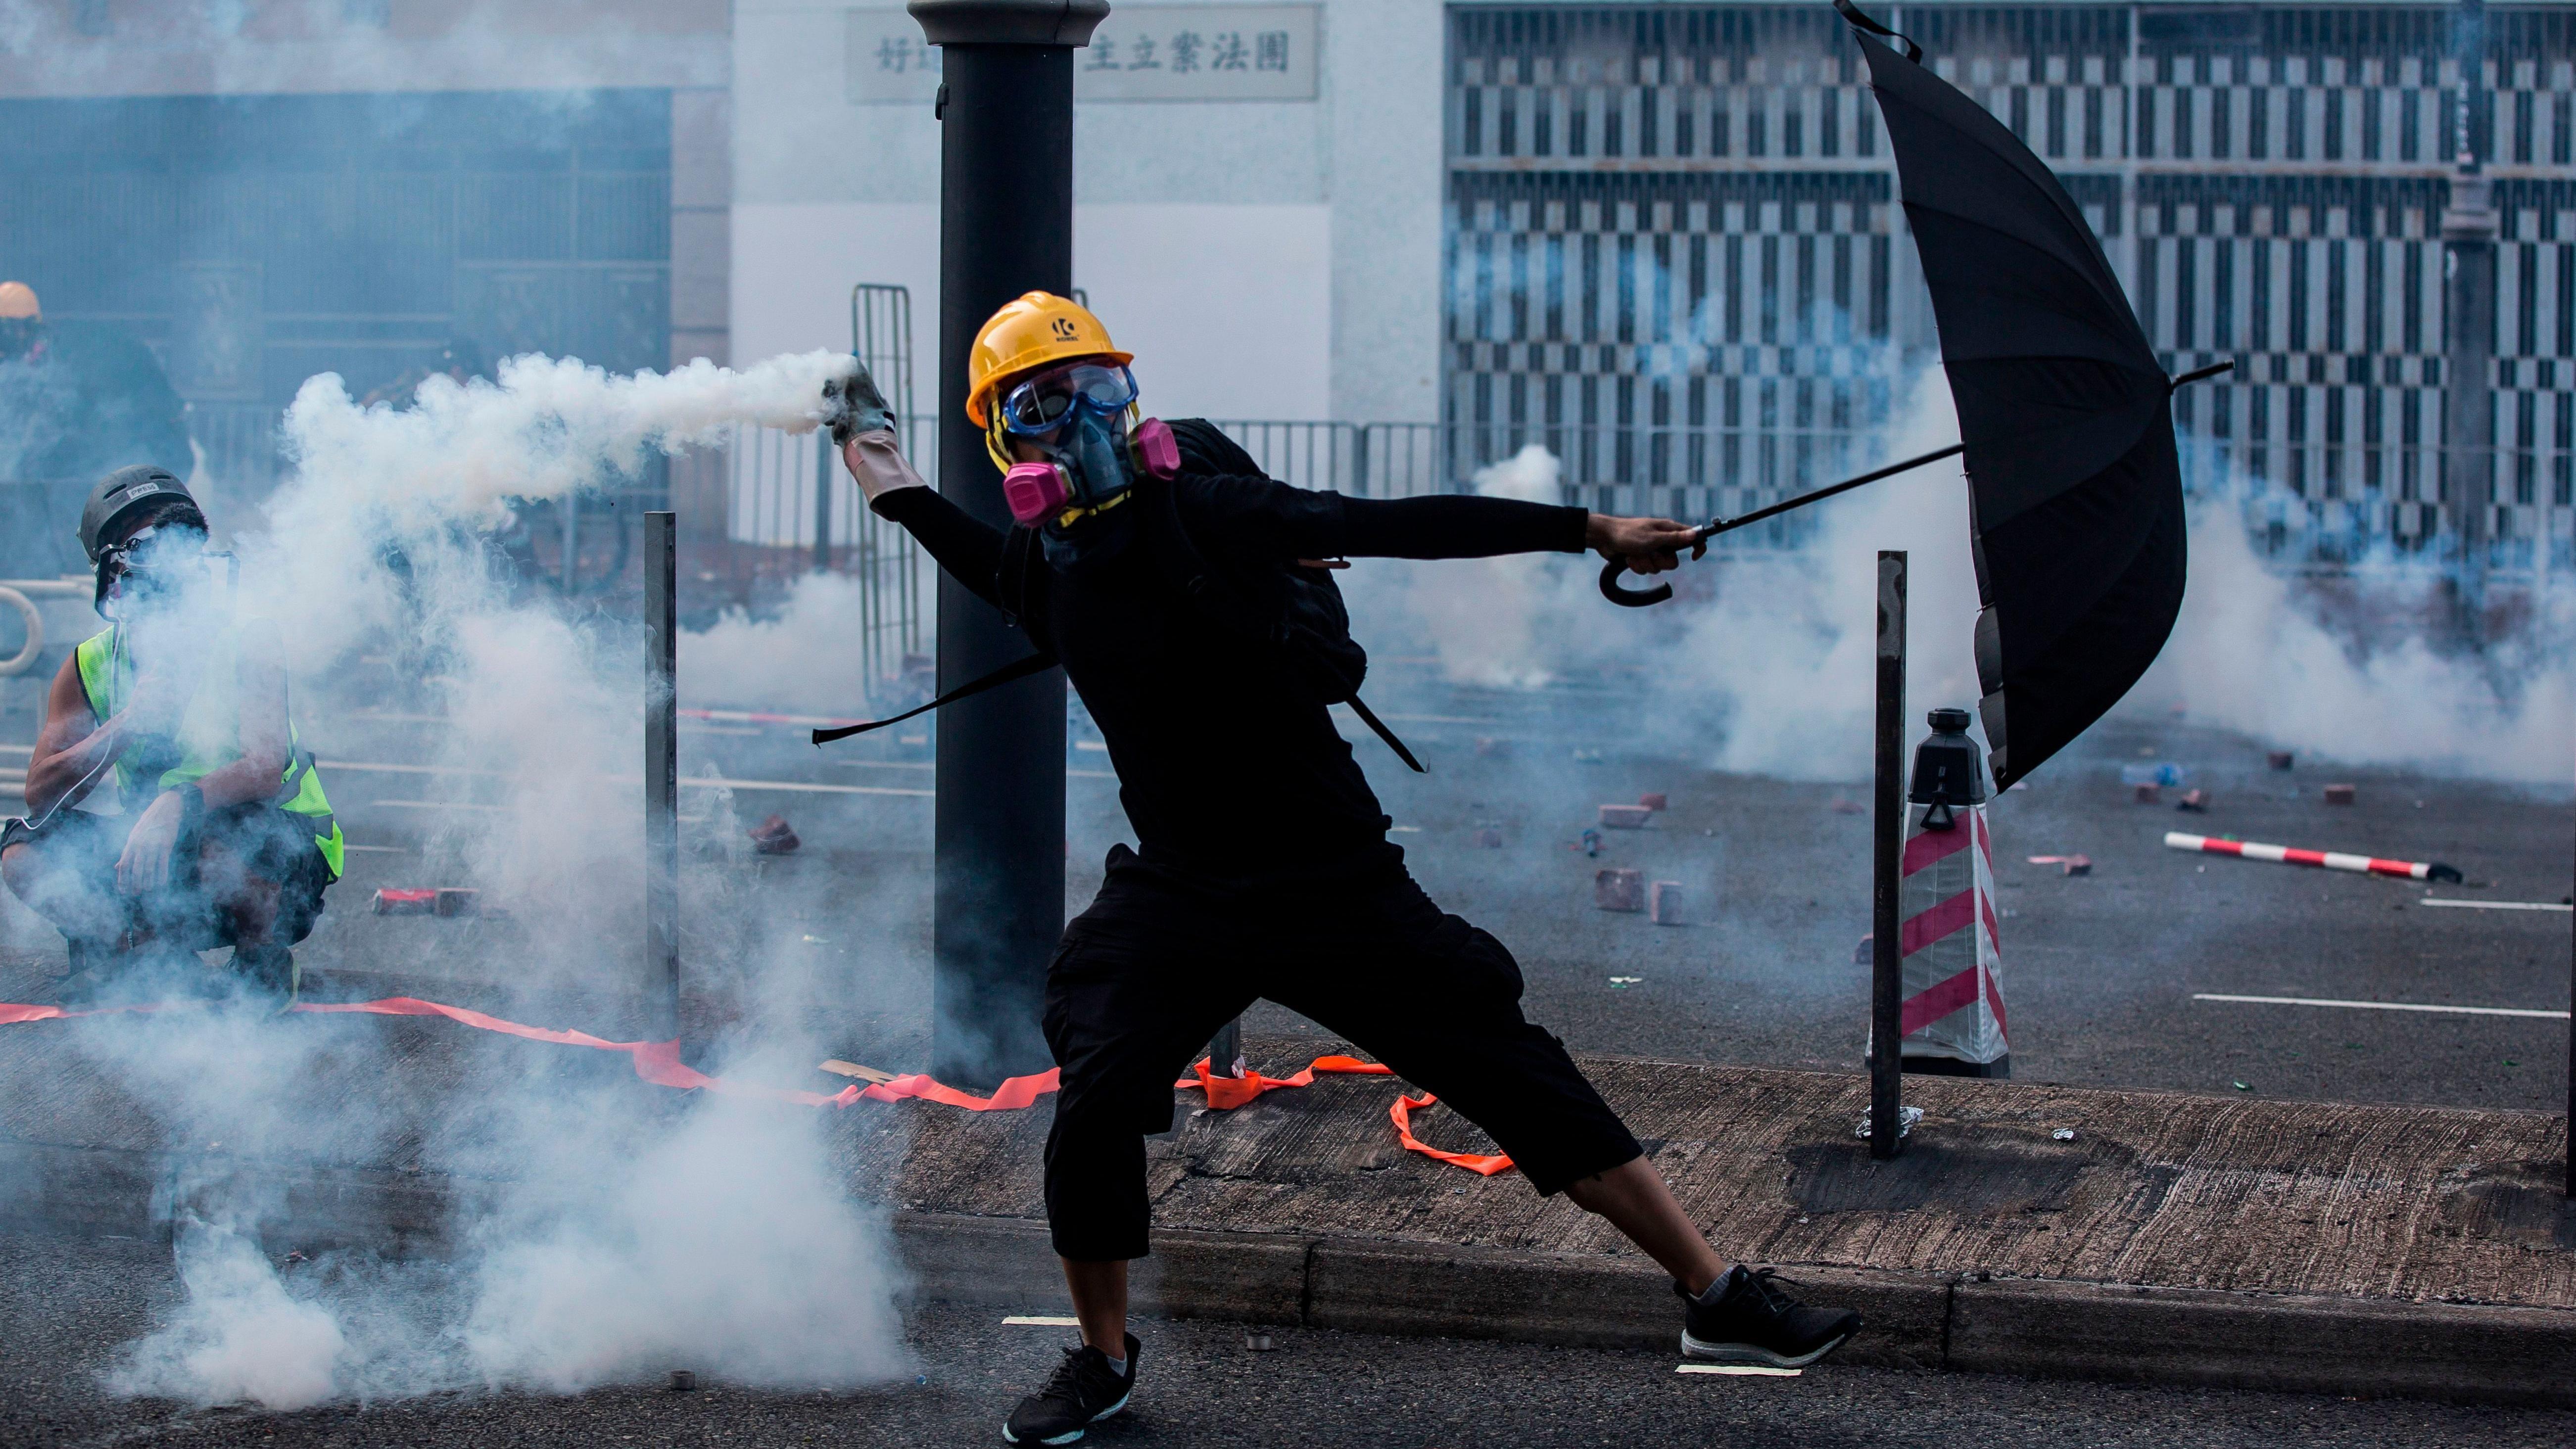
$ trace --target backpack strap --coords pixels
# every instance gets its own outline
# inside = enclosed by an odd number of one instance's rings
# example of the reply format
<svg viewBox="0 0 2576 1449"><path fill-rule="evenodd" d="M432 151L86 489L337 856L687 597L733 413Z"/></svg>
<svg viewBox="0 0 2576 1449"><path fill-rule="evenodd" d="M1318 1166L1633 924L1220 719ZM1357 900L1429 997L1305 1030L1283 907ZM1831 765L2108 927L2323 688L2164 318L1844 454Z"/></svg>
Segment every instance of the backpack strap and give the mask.
<svg viewBox="0 0 2576 1449"><path fill-rule="evenodd" d="M1055 666L1058 662L1051 652L1041 650L940 695L928 702L889 718L830 729L814 729L811 741L817 746L898 723L957 701L1044 671Z"/></svg>
<svg viewBox="0 0 2576 1449"><path fill-rule="evenodd" d="M1006 532L994 580L995 594L1008 623L1027 632L1036 648L1043 652L1052 650L1035 613L1029 606L1032 571L1038 560L1037 533L1029 526L1016 524Z"/></svg>
<svg viewBox="0 0 2576 1449"><path fill-rule="evenodd" d="M1378 718L1354 692L1347 701L1360 719L1366 724L1416 773L1427 773L1426 769L1391 729Z"/></svg>
<svg viewBox="0 0 2576 1449"><path fill-rule="evenodd" d="M1005 536L1001 560L996 569L993 589L1008 621L1028 632L1034 649L1030 655L970 681L912 709L884 719L811 732L815 746L892 725L1055 666L1059 662L1028 604L1030 572L1036 558L1036 534L1026 526L1014 525Z"/></svg>

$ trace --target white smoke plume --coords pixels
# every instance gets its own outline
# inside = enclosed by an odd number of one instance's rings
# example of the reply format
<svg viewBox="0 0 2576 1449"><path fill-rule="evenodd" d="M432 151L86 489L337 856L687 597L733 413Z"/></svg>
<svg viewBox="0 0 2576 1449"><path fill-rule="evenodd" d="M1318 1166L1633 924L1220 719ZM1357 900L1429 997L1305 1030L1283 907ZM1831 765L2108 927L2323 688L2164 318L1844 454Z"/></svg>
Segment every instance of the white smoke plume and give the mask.
<svg viewBox="0 0 2576 1449"><path fill-rule="evenodd" d="M1794 552L1732 551L1684 568L1685 597L1653 610L1611 609L1596 592L1597 558L1528 557L1461 563L1374 565L1348 586L1410 617L1452 681L1524 688L1582 669L1633 681L1646 738L1635 742L1731 771L1827 781L1865 778L1869 765L1876 552L1889 547L1909 552L1909 709L1974 705L1980 693L1970 651L1978 606L1968 545L1967 481L1955 462L1927 466L1814 507L1815 532ZM2171 710L2309 755L2511 781L2564 781L2576 752L2576 659L2566 645L2576 604L2562 592L2541 599L2530 624L2477 657L2446 651L2427 628L2376 631L2337 624L2338 617L2429 619L2438 576L2380 555L2353 568L2342 607L2255 556L2241 510L2250 483L2193 501L2190 578L2183 613L2162 657L2121 708ZM1901 458L1948 444L1958 436L1944 373L1925 367L1905 378L1875 456ZM1478 492L1553 501L1557 461L1535 445L1474 475ZM1709 570L1714 591L1690 598L1690 570Z"/></svg>
<svg viewBox="0 0 2576 1449"><path fill-rule="evenodd" d="M246 1401L276 1408L490 1385L563 1392L680 1366L743 1383L854 1387L897 1372L905 1355L892 1302L899 1273L881 1220L849 1201L821 1140L825 1113L789 1104L679 1098L624 1078L619 1057L599 1091L568 1091L563 1070L513 1045L453 1079L429 1123L399 1121L406 1099L317 1099L306 1084L318 1079L400 1081L415 1065L386 1058L382 1025L362 1018L301 1016L255 1026L221 1011L184 1010L89 1025L79 1043L158 1115L167 1138L258 1162L313 1154L362 1163L411 1132L437 1150L505 1164L507 1179L448 1226L454 1259L410 1262L345 1248L283 1276L260 1249L275 1207L246 1176L188 1186L179 1261L187 1297L125 1355L111 1388L205 1404ZM484 961L461 947L437 964L487 1008L535 993L586 1015L544 1023L634 1035L640 905L642 640L635 623L527 584L495 559L489 531L527 501L559 497L744 424L810 430L838 356L815 352L735 371L700 362L667 374L611 375L566 359L511 358L489 383L431 379L412 408L358 407L333 375L309 380L286 419L293 471L259 520L229 519L241 580L199 602L274 624L291 658L300 724L387 708L436 721L410 792L424 797L425 851L511 914L513 959ZM819 989L778 892L747 902L734 841L685 865L684 893L707 906L692 929L724 937L747 1014L692 1055L772 1081L830 1053L811 1037ZM364 893L344 883L330 898L335 915L364 911ZM346 799L372 782L324 767L326 786ZM455 1051L490 1050L461 1027Z"/></svg>

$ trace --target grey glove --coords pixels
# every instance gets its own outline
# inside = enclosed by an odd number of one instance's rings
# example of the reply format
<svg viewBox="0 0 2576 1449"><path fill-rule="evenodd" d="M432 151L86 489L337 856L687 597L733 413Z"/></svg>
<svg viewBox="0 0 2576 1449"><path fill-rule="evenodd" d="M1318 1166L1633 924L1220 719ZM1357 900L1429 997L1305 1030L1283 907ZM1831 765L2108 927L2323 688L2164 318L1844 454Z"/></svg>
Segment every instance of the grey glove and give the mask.
<svg viewBox="0 0 2576 1449"><path fill-rule="evenodd" d="M895 422L891 409L866 368L853 356L848 373L824 383L823 394L827 401L826 413L835 444L844 446L862 433L895 431Z"/></svg>

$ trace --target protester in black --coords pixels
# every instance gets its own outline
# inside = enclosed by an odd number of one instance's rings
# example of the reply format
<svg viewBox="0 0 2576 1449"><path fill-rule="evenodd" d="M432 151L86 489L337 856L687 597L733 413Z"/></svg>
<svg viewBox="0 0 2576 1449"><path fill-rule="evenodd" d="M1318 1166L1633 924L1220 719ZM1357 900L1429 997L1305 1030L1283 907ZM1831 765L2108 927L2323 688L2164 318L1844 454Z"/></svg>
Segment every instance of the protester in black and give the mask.
<svg viewBox="0 0 2576 1449"><path fill-rule="evenodd" d="M843 449L875 512L909 530L951 576L995 607L1008 607L1061 662L1105 740L1138 844L1113 848L1100 894L1067 928L1047 978L1044 1030L1061 1072L1046 1160L1047 1212L1083 1328L1084 1346L1005 1425L1011 1442L1066 1443L1126 1402L1137 1342L1126 1330L1126 1260L1148 1253L1144 1135L1170 1129L1176 1080L1212 1035L1257 999L1274 1000L1345 1038L1487 1130L1542 1195L1562 1191L1611 1221L1672 1273L1687 1302L1685 1352L1768 1363L1813 1362L1858 1327L1857 1316L1799 1307L1762 1274L1723 1265L1557 1039L1520 1014L1521 972L1500 941L1435 905L1407 874L1384 812L1329 713L1279 650L1193 591L1254 600L1284 570L1349 557L1458 558L1595 548L1643 573L1669 568L1692 539L1686 525L1501 499L1445 495L1378 502L1275 483L1212 427L1187 428L1177 477L1142 474L1068 495L1071 518L1050 514L1024 551L913 477L883 427L860 431ZM1070 403L1057 430L1012 430L1019 458L1062 456L1062 432L1084 416ZM1213 577L1182 583L1168 564L1176 547L1195 551Z"/></svg>

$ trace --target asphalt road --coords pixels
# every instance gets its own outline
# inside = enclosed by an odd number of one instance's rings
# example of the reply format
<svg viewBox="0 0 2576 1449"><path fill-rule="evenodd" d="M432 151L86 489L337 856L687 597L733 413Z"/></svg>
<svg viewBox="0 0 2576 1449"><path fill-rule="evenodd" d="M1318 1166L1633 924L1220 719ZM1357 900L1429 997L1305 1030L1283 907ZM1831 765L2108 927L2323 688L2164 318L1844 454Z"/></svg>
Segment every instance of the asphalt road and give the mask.
<svg viewBox="0 0 2576 1449"><path fill-rule="evenodd" d="M1142 1323L1141 1384L1131 1411L1094 1433L1098 1445L1318 1445L1387 1446L1716 1444L1830 1446L2246 1446L2562 1445L2576 1437L2576 1413L1830 1368L1790 1380L1678 1375L1669 1355L1273 1329L1272 1351L1248 1352L1241 1327L1206 1321ZM167 1249L154 1243L0 1234L0 1444L58 1449L142 1443L296 1446L722 1444L732 1449L837 1444L936 1446L1000 1443L997 1426L1017 1397L1045 1378L1067 1330L1003 1326L994 1312L930 1305L907 1318L911 1372L886 1385L838 1392L753 1390L703 1377L696 1393L670 1392L665 1364L618 1376L628 1380L568 1396L469 1388L280 1412L112 1396L100 1379L178 1291Z"/></svg>
<svg viewBox="0 0 2576 1449"><path fill-rule="evenodd" d="M2261 743L2191 723L2129 714L2114 717L1991 808L2015 1075L2025 1079L2228 1094L2564 1110L2567 1023L2561 1019L2219 1002L2200 995L2265 996L2565 1012L2569 999L2569 913L2427 907L2429 896L2558 904L2570 894L2576 815L2565 789L2547 792L2303 761L2287 772L2267 768ZM1461 690L1382 662L1371 691L1433 768L1413 777L1356 725L1349 728L1420 878L1443 904L1496 932L1521 959L1529 1012L1579 1051L1857 1070L1865 1028L1867 970L1853 956L1867 923L1865 783L1801 783L1718 773L1669 756L1625 752L1616 682L1572 680L1538 691ZM927 1060L930 800L931 775L929 745L872 735L817 755L798 726L696 722L684 733L683 774L849 788L869 794L741 786L729 805L740 822L783 811L806 842L797 856L740 858L699 876L684 910L687 958L702 984L742 978L745 962L793 964L798 1018L855 1060L906 1070ZM363 904L374 886L454 884L450 804L495 801L505 782L347 765L414 765L434 757L435 730L391 692L377 712L308 723L358 854L304 960L345 993L510 991L530 978L531 904L512 923L370 917ZM2457 864L2471 884L2439 887L2168 851L2162 833L2177 830ZM1107 846L1128 836L1103 753L1071 754L1068 910L1087 900ZM1591 908L1594 871L1633 865L1690 893L1698 923L1677 929ZM2203 815L2134 803L2120 767L2171 761L2212 800ZM1649 791L1671 799L1647 830L1604 831L1598 859L1577 844L1598 807ZM21 909L0 902L0 949L26 968L60 949ZM0 712L0 742L33 737L26 690ZM590 979L600 1030L627 1013L616 983ZM1288 1013L1262 1007L1250 1024L1267 1033L1312 1030ZM2026 856L2083 853L2093 872L2071 878ZM2357 784L2357 804L2325 805L2327 782ZM713 796L690 790L683 811L708 814Z"/></svg>

